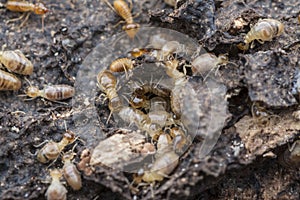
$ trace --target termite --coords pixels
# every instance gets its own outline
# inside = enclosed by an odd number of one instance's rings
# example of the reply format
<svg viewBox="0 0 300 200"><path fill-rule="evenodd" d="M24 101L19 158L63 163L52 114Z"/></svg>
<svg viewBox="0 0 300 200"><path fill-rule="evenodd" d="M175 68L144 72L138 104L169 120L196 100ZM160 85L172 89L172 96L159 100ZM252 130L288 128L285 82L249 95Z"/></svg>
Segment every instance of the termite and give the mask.
<svg viewBox="0 0 300 200"><path fill-rule="evenodd" d="M109 100L109 104L108 106L111 112L109 117L108 118L107 123L110 117L113 112L117 112L123 107L123 103L121 99L117 93L117 78L113 75L111 71L107 70L102 70L104 71L99 72L97 76L97 79L98 85L103 92L106 93L107 96Z"/></svg>
<svg viewBox="0 0 300 200"><path fill-rule="evenodd" d="M183 153L185 147L186 147L191 144L191 140L187 137L183 129L179 127L172 127L174 128L166 129L166 132L172 137L173 143L173 149L174 151L179 153Z"/></svg>
<svg viewBox="0 0 300 200"><path fill-rule="evenodd" d="M199 75L197 74L203 75L204 73L209 71L209 72L215 68L217 68L216 72L218 71L218 67L223 64L227 64L228 63L228 59L227 56L223 55L219 55L218 57L213 54L209 53L204 53L206 54L201 54L201 55L197 57L191 62L193 75Z"/></svg>
<svg viewBox="0 0 300 200"><path fill-rule="evenodd" d="M51 183L48 188L45 194L47 200L66 200L67 198L67 191L66 189L60 181L62 174L61 170L58 169L54 169L50 171L50 175L52 179Z"/></svg>
<svg viewBox="0 0 300 200"><path fill-rule="evenodd" d="M130 60L132 59L126 58L121 58L114 60L110 65L110 71L115 72L121 72L125 71L126 77L128 77L127 71L130 70L132 70L134 67L134 61Z"/></svg>
<svg viewBox="0 0 300 200"><path fill-rule="evenodd" d="M179 64L179 61L176 59L172 59L174 60L169 60L165 62L165 66L167 75L171 77L175 82L175 84L179 84L179 81L181 85L181 81L184 79L185 79L186 76L185 73L180 72L177 68Z"/></svg>
<svg viewBox="0 0 300 200"><path fill-rule="evenodd" d="M46 86L41 90L39 90L39 88L35 86L30 86L26 89L25 94L33 99L39 97L41 97L54 102L70 98L74 96L75 92L75 91L74 87L67 85L61 84L63 85L50 85ZM21 95L19 96L23 96L25 95Z"/></svg>
<svg viewBox="0 0 300 200"><path fill-rule="evenodd" d="M149 40L149 44L148 47L155 49L162 49L162 47L169 41L165 38L167 38L167 35L163 34L156 34L152 36L151 36Z"/></svg>
<svg viewBox="0 0 300 200"><path fill-rule="evenodd" d="M253 41L256 40L262 44L265 42L263 41L270 41L275 37L279 36L283 33L284 29L284 25L280 21L273 19L260 19L251 29L246 35L244 41L245 45L241 44L238 45L238 48L242 50L246 50L249 48L249 44ZM251 48L253 47L251 44Z"/></svg>
<svg viewBox="0 0 300 200"><path fill-rule="evenodd" d="M148 114L149 118L150 118L151 122L159 125L162 127L174 124L174 122L172 116L170 112L167 112L167 101L161 97L154 97L150 99L150 110Z"/></svg>
<svg viewBox="0 0 300 200"><path fill-rule="evenodd" d="M113 3L113 8L107 0L104 1L109 5L110 9L111 8L121 17L123 18L126 23L122 28L127 34L130 38L134 38L140 26L138 23L134 23L132 13L131 14L132 7L132 3L130 0L130 7L128 7L128 4L123 0L115 0Z"/></svg>
<svg viewBox="0 0 300 200"><path fill-rule="evenodd" d="M118 113L121 119L129 123L133 123L140 129L147 132L150 136L151 137L152 137L160 132L162 127L161 127L157 124L151 122L151 120L148 115L139 110L131 108L132 107L123 107Z"/></svg>
<svg viewBox="0 0 300 200"><path fill-rule="evenodd" d="M33 72L33 65L30 60L27 59L21 51L17 50L13 51L4 51L0 52L0 63L2 63L9 71L14 72L20 74L27 75L31 75Z"/></svg>
<svg viewBox="0 0 300 200"><path fill-rule="evenodd" d="M172 78L174 82L174 86L172 89L170 97L171 108L177 119L180 118L181 114L182 94L183 96L182 91L187 82L186 74L181 72L177 69L179 62L177 59L172 59L174 60L169 60L166 62L165 63L166 71L167 75L171 77Z"/></svg>
<svg viewBox="0 0 300 200"><path fill-rule="evenodd" d="M14 75L4 71L0 70L0 89L1 91L8 90L19 90L21 87L21 81L15 76Z"/></svg>
<svg viewBox="0 0 300 200"><path fill-rule="evenodd" d="M146 83L142 85L138 85L134 87L134 90L129 101L129 103L133 108L142 109L142 108L147 109L150 107L150 102L146 95L147 94L152 94L165 98L169 98L170 96L171 90L164 86L158 83Z"/></svg>
<svg viewBox="0 0 300 200"><path fill-rule="evenodd" d="M44 145L42 149L40 149L37 153L37 159L42 163L46 163L50 161L51 160L55 160L66 146L69 144L73 143L77 138L76 138L74 133L70 131L65 132L62 139L60 142L55 142L51 140L50 141L46 141L41 144L36 146L37 147L47 142L46 145Z"/></svg>
<svg viewBox="0 0 300 200"><path fill-rule="evenodd" d="M45 14L49 11L43 3L39 2L38 2L34 4L24 0L8 0L8 1L6 4L6 8L11 11L16 12L23 12L27 13L25 18L23 22L21 23L20 27L22 27L28 19L30 15L32 12L38 15L42 15L42 30L44 30L44 18ZM16 21L21 19L26 15L22 15L20 18L12 19L13 20L8 20L8 22Z"/></svg>
<svg viewBox="0 0 300 200"><path fill-rule="evenodd" d="M165 151L165 150L170 149L170 147L172 143L172 138L168 133L164 132L159 135L158 134L157 143L157 152L156 156L160 157L159 156L159 154L163 153L164 155ZM162 154L161 156L163 156Z"/></svg>
<svg viewBox="0 0 300 200"><path fill-rule="evenodd" d="M178 53L179 51L183 51L184 46L177 41L169 41L167 42L163 45L161 49L162 55L163 60L165 60L165 58L173 53Z"/></svg>
<svg viewBox="0 0 300 200"><path fill-rule="evenodd" d="M153 165L149 171L145 171L143 175L142 174L142 179L144 182L151 183L157 181L161 181L171 173L177 166L179 162L179 156L173 151L169 151L167 152L161 155L161 156L157 158L153 164Z"/></svg>
<svg viewBox="0 0 300 200"><path fill-rule="evenodd" d="M72 151L70 151L62 155L62 160L64 164L63 169L63 175L67 182L72 188L74 190L80 190L82 186L81 175L72 161L72 160L76 154Z"/></svg>

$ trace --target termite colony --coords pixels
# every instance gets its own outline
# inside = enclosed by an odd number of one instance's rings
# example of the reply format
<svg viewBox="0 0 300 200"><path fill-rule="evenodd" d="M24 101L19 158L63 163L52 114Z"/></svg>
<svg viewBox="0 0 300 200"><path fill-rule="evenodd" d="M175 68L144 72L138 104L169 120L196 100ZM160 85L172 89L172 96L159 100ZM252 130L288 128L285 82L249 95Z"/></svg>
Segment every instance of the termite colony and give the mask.
<svg viewBox="0 0 300 200"><path fill-rule="evenodd" d="M229 62L225 54L216 55L209 53L193 54L196 50L175 39L169 39L163 35L152 35L146 46L129 49L126 56L118 57L111 62L108 68L100 71L97 76L98 87L107 97L110 114L104 122L108 124L112 117L121 124L134 125L139 130L145 133L146 139L141 149L135 149L136 153L151 157L150 161L146 161L133 176L133 182L134 186L140 186L144 183L152 183L162 181L172 173L179 163L180 157L188 148L197 133L190 131L196 128L191 129L184 119L188 115L196 115L194 124L197 124L199 108L192 106L200 102L193 98L196 94L189 85L189 78L198 76L204 81L212 75L211 71L217 72L219 67ZM73 162L75 154L73 150L64 152L65 147L74 143L77 139L72 132L67 131L61 140L57 142L50 140L37 152L37 160L42 163L54 162L61 157L63 164L62 169L54 169L49 172L52 180L46 193L47 199L66 199L67 190L61 182L63 176L72 190L80 190L82 186L81 176ZM0 51L0 62L8 71L0 70L0 90L19 90L21 86L21 80L9 72L30 76L33 72L33 64L18 50L14 51ZM282 34L284 27L282 23L273 19L262 19L257 22L245 36L244 43L237 46L241 49L246 51L249 46L253 47L253 41L256 40L261 43L268 41ZM76 89L67 85L49 85L40 90L40 89L30 84L24 93L31 98L41 97L53 101L59 101L73 97ZM135 38L141 26L134 22L132 14L132 5L128 6L123 0L116 0L112 5L108 5L127 23L122 28L131 39ZM48 10L43 3L32 4L26 1L9 0L5 6L10 11L34 13L42 16L42 26L44 29L44 17ZM281 162L287 164L299 163L299 140L293 144L291 149L285 152ZM83 170L90 161L90 152L82 155L80 165ZM253 106L251 113L259 119L265 114L254 106ZM164 1L172 6L176 6L176 1ZM27 14L21 26L27 21L29 14ZM189 106L194 110L185 110ZM11 22L16 20L7 20Z"/></svg>
<svg viewBox="0 0 300 200"><path fill-rule="evenodd" d="M189 84L189 80L194 77L204 80L215 73L210 72L216 70L219 66L227 63L227 57L223 55L216 56L212 54L200 52L197 45L191 45L178 41L163 34L154 34L147 39L147 43L137 48L128 49L127 56L113 57L107 67L100 71L97 76L97 84L100 89L107 97L110 114L100 120L105 124L110 123L113 118L121 128L127 126L144 133L146 138L141 147L134 150L143 157L141 165L134 169L133 181L133 185L138 187L145 184L151 184L155 182L159 182L172 173L177 166L181 155L186 152L197 132L197 128L199 119L199 103L196 98L197 94ZM107 162L96 157L99 156L104 158L105 152L100 153L103 148L104 143L99 144L92 153L91 157L91 165L95 165L99 163L106 165ZM191 129L191 120L187 124L185 118L191 119L186 115L193 116L193 128ZM107 138L105 143L110 143L109 137ZM140 34L135 35L138 38Z"/></svg>

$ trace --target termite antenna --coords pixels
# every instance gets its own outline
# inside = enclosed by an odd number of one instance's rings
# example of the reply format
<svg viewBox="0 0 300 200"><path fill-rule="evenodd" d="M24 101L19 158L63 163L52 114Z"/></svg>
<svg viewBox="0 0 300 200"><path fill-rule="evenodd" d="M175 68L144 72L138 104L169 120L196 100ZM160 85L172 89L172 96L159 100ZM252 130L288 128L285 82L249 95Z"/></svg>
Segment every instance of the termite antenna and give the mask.
<svg viewBox="0 0 300 200"><path fill-rule="evenodd" d="M130 102L128 98L123 94L122 93L122 97L126 100L129 105L130 103Z"/></svg>
<svg viewBox="0 0 300 200"><path fill-rule="evenodd" d="M111 110L107 120L105 124L109 124L108 123L112 115L112 111Z"/></svg>
<svg viewBox="0 0 300 200"><path fill-rule="evenodd" d="M109 7L110 8L115 12L117 13L113 6L107 1L109 0L103 0Z"/></svg>

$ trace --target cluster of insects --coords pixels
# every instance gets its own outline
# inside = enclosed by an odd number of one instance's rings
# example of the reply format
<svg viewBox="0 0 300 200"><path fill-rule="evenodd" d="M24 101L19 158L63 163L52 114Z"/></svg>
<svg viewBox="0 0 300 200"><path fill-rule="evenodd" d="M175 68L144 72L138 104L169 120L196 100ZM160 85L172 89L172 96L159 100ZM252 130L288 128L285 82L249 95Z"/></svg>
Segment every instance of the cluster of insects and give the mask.
<svg viewBox="0 0 300 200"><path fill-rule="evenodd" d="M116 59L111 62L109 68L99 72L97 76L98 87L106 94L109 102L108 107L111 112L106 122L110 121L111 114L129 124L133 124L139 129L145 132L148 137L148 145L142 150L154 156L152 162L144 165L133 177L133 184L139 186L145 183L152 183L161 181L175 170L179 162L181 154L185 152L192 142L192 138L181 119L184 114L182 109L184 89L191 76L202 76L204 81L214 69L217 73L219 67L229 62L226 55L217 55L206 53L195 56L191 59L187 59L181 53L188 51L185 45L175 40L168 40L161 36L155 35L150 38L149 46L142 48L135 48L130 50L130 56ZM60 156L63 163L63 168L50 170L51 182L46 193L47 200L58 199L67 199L67 190L61 181L62 176L73 190L80 190L82 186L81 176L73 161L75 155L74 151L63 152L66 146L74 143L77 139L72 131L67 131L59 142L49 140L37 153L38 162L44 163L55 162ZM33 65L20 50L8 51L2 50L0 54L0 62L8 71L0 70L0 91L11 90L16 91L21 88L21 81L14 73L30 76L33 72ZM244 37L244 44L239 44L238 49L246 50L254 46L254 39L262 44L266 41L270 41L274 38L280 36L284 30L284 25L279 21L272 19L260 19ZM169 87L159 81L155 82L142 83L130 82L130 78L134 75L134 70L142 66L141 61L146 62L144 57L151 57L155 64L165 70L165 74L171 79L171 86ZM41 97L53 101L59 101L70 98L75 95L75 89L68 85L49 85L41 89L31 85L26 89L25 95L31 98ZM103 1L124 20L125 24L122 28L130 38L134 38L140 28L139 24L135 22L132 13L132 1L129 6L124 0L115 0L111 6L108 0ZM44 16L49 11L44 4L39 2L35 4L26 1L8 0L5 7L10 11L27 13L19 18L6 21L11 22L25 18L21 26L28 20L31 12L42 16L42 29L44 29ZM299 141L296 141L291 149L284 153L283 162L288 163L296 162L299 166ZM124 72L126 82L132 86L129 97L123 98L124 94L120 94L118 84ZM263 117L264 112L253 106L251 112ZM167 4L176 7L177 0L165 0Z"/></svg>
<svg viewBox="0 0 300 200"><path fill-rule="evenodd" d="M143 152L149 152L153 158L151 163L144 163L142 168L133 176L133 184L138 187L144 184L151 184L155 182L159 182L172 173L179 163L180 155L185 152L192 142L192 135L188 133L188 129L180 118L187 113L182 109L183 103L183 96L191 94L185 89L191 76L201 76L205 77L209 75L211 71L217 69L220 65L227 64L229 59L224 55L216 56L210 53L206 53L199 55L193 55L194 57L190 59L192 53L187 56L188 52L193 52L185 45L175 40L170 40L161 35L153 35L149 40L149 44L142 48L135 48L128 50L128 57L122 57L112 60L107 69L104 69L98 73L97 78L98 88L107 95L108 103L110 114L106 121L107 124L112 115L121 122L126 124L133 125L138 129L144 132L148 139L147 144L152 145L151 151L143 150ZM162 71L160 75L154 75L149 82L145 81L135 81L135 78L143 78L136 75L138 70L142 70L148 62L153 63L158 69ZM159 77L164 73L164 77L160 78ZM163 83L167 80L168 84Z"/></svg>
<svg viewBox="0 0 300 200"><path fill-rule="evenodd" d="M50 162L50 161L54 162L58 159L60 155L62 155L61 159L63 163L62 169L56 169L50 170L50 175L52 179L51 183L48 188L47 192L45 194L48 200L59 199L66 199L67 191L65 187L60 181L61 178L64 177L70 187L74 190L80 190L82 186L81 175L77 168L73 162L74 156L77 154L73 151L76 145L74 145L73 149L67 152L63 152L66 146L72 144L78 139L72 131L67 130L64 134L62 139L58 143L52 140L44 142L36 147L44 145L41 149L36 152L38 161L45 164Z"/></svg>
<svg viewBox="0 0 300 200"><path fill-rule="evenodd" d="M187 131L188 129L181 120L183 114L183 97L190 77L199 76L204 80L211 75L212 71L218 72L218 68L229 63L227 56L221 54L217 56L210 53L205 53L187 58L181 53L189 51L185 45L175 40L169 40L159 35L153 35L149 40L149 44L142 48L134 48L129 51L129 56L118 58L112 61L108 68L100 71L97 77L98 87L106 94L109 104L110 114L107 120L108 121L112 115L116 118L130 125L134 124L138 129L146 133L149 139L149 143L154 144L155 150L152 162L144 165L134 176L133 183L139 186L142 182L150 184L157 181L161 181L171 173L175 169L179 162L180 154L184 152L192 142L192 138ZM251 29L245 37L244 43L237 46L242 50L247 50L251 43L251 49L253 46L253 41L256 40L260 42L269 41L282 34L284 27L282 23L273 19L260 19ZM164 69L166 76L171 79L171 86L163 84L163 81L137 82L132 81L136 70L143 66L143 62L147 62L147 59ZM130 86L130 90L127 96L121 88L126 84ZM254 110L257 107L253 106L252 112L258 114Z"/></svg>
<svg viewBox="0 0 300 200"><path fill-rule="evenodd" d="M8 73L11 72L24 75L31 75L33 72L33 65L30 60L28 60L22 52L18 50L12 51L4 51L4 50L0 52L0 63L6 68L9 72L7 72L2 70L0 70L0 90L4 91L7 90L19 90L21 87L21 83L20 79L16 76L10 73Z"/></svg>
<svg viewBox="0 0 300 200"><path fill-rule="evenodd" d="M16 76L10 72L23 75L31 75L33 72L33 65L31 61L25 57L25 56L22 52L18 50L13 50L15 51L10 50L4 51L4 50L0 52L0 64L6 68L9 72L0 69L0 91L4 91L11 90L16 91L20 89L22 85L20 79ZM61 84L63 85L46 85L41 91L38 87L32 86L29 82L30 86L26 90L24 95L18 95L21 96L28 96L33 99L37 97L41 97L47 99L51 101L58 101L70 98L75 95L75 90L72 86Z"/></svg>

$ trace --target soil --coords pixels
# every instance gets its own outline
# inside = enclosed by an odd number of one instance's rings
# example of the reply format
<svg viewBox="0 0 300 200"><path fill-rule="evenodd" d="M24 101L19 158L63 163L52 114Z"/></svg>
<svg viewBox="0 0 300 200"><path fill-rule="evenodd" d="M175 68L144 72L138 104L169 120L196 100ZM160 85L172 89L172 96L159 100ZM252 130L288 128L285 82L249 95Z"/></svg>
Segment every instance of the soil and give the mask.
<svg viewBox="0 0 300 200"><path fill-rule="evenodd" d="M220 199L299 199L300 183L299 165L289 161L285 156L293 142L299 138L300 125L299 120L293 113L298 110L299 92L300 32L299 12L300 4L298 0L279 1L257 0L230 0L226 1L210 0L179 0L176 9L167 5L161 0L133 1L133 13L140 13L134 20L141 25L168 28L186 34L198 42L207 51L217 55L224 54L228 56L230 63L220 67L217 77L226 89L228 109L226 120L217 143L205 158L198 160L202 139L196 138L186 152L181 156L179 164L169 177L158 183L139 188L135 193L131 188L132 174L97 165L92 172L87 170L82 172L83 186L81 190L75 191L67 185L68 199L154 199ZM22 95L29 84L26 80L40 88L46 85L65 84L77 86L78 72L83 73L87 56L99 45L116 34L122 32L121 26L114 27L121 19L102 1L75 1L71 0L59 1L50 0L44 3L51 10L45 19L44 32L42 29L41 16L32 13L23 27L18 27L22 21L6 23L8 20L19 17L21 13L8 11L5 7L6 1L0 0L0 43L10 50L20 50L34 63L34 72L31 76L16 75L23 81L20 91L0 91L0 199L44 199L49 183L49 169L63 167L60 157L52 165L39 163L34 154L41 148L36 146L47 140L60 141L66 129L73 130L81 139L76 142L74 163L79 163L81 153L87 148L92 151L100 141L117 133L125 133L126 129L119 129L113 118L106 125L106 120L110 112L107 106L107 102L99 90L95 90L93 96L94 102L67 100L63 104L39 98L28 101ZM275 18L284 24L284 34L263 44L255 41L253 47L246 51L239 50L236 45L243 42L245 35L260 18ZM87 104L97 105L97 112L85 112L97 126L97 130L81 129L78 133L78 118ZM255 118L251 113L253 102L258 102L266 110L267 116ZM64 151L72 149L73 145L68 145ZM91 82L97 81L92 77Z"/></svg>

